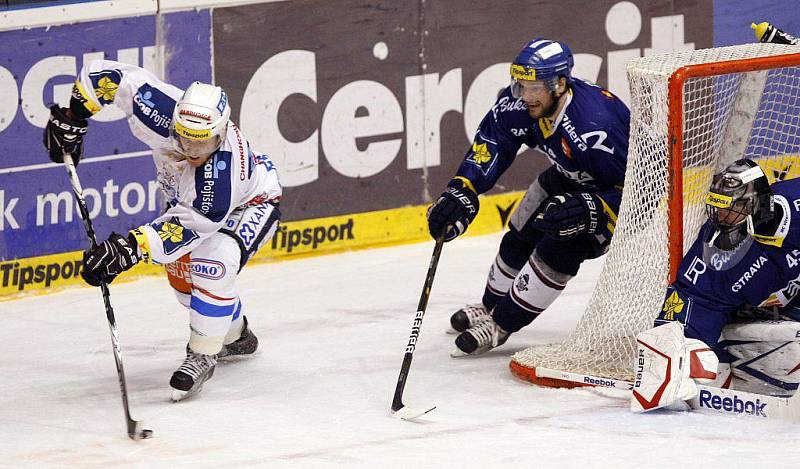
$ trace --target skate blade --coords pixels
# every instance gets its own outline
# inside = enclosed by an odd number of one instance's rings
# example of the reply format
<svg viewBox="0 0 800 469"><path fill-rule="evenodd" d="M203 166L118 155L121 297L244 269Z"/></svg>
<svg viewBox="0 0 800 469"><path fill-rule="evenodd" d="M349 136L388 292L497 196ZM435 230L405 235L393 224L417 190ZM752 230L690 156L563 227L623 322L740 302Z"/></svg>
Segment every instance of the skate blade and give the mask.
<svg viewBox="0 0 800 469"><path fill-rule="evenodd" d="M473 357L480 356L493 349L491 347L483 347L477 349L471 353L466 353L461 350L457 347L450 352L450 357L454 358Z"/></svg>
<svg viewBox="0 0 800 469"><path fill-rule="evenodd" d="M190 397L193 393L190 391L184 391L173 389L171 398L173 402L178 402Z"/></svg>
<svg viewBox="0 0 800 469"><path fill-rule="evenodd" d="M188 399L197 394L202 390L202 384L194 389L194 387L188 391L179 390L173 388L172 395L171 397L173 402L177 402Z"/></svg>

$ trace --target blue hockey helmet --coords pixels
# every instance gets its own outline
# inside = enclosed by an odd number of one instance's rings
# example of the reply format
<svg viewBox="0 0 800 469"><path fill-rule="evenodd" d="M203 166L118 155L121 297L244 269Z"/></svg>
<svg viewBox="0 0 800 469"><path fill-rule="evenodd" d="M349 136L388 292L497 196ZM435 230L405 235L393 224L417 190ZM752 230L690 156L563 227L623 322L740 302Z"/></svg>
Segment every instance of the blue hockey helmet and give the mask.
<svg viewBox="0 0 800 469"><path fill-rule="evenodd" d="M567 83L571 83L571 71L574 64L573 54L568 46L562 42L538 37L526 44L517 56L511 66L510 72L512 79L512 92L516 98L521 95L517 80L542 80L550 91L555 91L560 76L566 77Z"/></svg>

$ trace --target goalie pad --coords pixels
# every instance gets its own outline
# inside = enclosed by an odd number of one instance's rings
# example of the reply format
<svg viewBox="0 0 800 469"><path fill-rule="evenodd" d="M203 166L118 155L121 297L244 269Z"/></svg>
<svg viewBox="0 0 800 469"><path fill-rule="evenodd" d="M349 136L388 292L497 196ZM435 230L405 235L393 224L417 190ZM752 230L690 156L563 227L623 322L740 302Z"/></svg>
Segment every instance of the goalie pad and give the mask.
<svg viewBox="0 0 800 469"><path fill-rule="evenodd" d="M637 336L638 347L635 378L631 401L631 411L636 412L643 412L669 406L695 397L698 393L697 383L706 384L716 380L719 361L715 353L702 341L695 339L688 339L684 337L682 324L674 321L643 332Z"/></svg>
<svg viewBox="0 0 800 469"><path fill-rule="evenodd" d="M732 370L734 388L750 392L780 396L792 395L797 389L800 382L800 322L792 321L771 320L730 324L723 330L722 339L715 348L722 364L729 364Z"/></svg>

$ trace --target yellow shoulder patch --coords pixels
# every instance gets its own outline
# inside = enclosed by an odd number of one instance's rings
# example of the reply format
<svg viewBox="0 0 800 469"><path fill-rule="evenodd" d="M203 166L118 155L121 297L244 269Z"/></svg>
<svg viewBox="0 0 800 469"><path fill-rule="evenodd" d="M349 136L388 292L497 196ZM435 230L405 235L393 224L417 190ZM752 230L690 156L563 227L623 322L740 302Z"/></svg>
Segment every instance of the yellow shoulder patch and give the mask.
<svg viewBox="0 0 800 469"><path fill-rule="evenodd" d="M480 165L481 164L491 161L492 156L487 147L486 143L480 144L474 142L472 146L473 155L471 159Z"/></svg>
<svg viewBox="0 0 800 469"><path fill-rule="evenodd" d="M103 77L99 79L99 80L95 89L95 94L98 99L102 102L111 102L114 100L116 93L118 89L118 84L114 82L108 77Z"/></svg>

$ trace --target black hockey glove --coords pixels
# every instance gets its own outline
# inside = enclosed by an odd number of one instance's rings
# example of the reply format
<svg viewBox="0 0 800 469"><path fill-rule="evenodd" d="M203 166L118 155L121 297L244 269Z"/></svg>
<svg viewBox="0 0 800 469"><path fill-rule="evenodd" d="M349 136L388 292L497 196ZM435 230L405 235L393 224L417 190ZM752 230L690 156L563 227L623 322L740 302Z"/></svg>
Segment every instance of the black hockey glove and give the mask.
<svg viewBox="0 0 800 469"><path fill-rule="evenodd" d="M544 202L542 211L532 220L532 226L554 239L561 240L570 240L582 234L594 234L607 224L607 216L602 209L602 202L595 195L588 193L565 193L551 197Z"/></svg>
<svg viewBox="0 0 800 469"><path fill-rule="evenodd" d="M63 163L63 154L68 153L72 155L73 160L76 165L80 159L82 152L83 138L88 128L88 120L80 118L74 118L67 116L68 108L62 108L57 105L50 106L51 113L44 132L44 144L49 153L50 160L56 163Z"/></svg>
<svg viewBox="0 0 800 469"><path fill-rule="evenodd" d="M84 253L81 276L87 283L93 286L100 286L100 282L110 283L122 272L128 270L140 261L137 242L131 233L127 238L113 232L107 240Z"/></svg>
<svg viewBox="0 0 800 469"><path fill-rule="evenodd" d="M448 184L448 188L428 210L427 216L429 231L434 240L446 230L444 241L451 241L466 231L469 224L473 221L479 210L479 202L477 194L465 186L461 179L453 179Z"/></svg>

